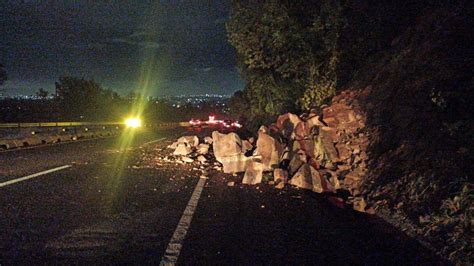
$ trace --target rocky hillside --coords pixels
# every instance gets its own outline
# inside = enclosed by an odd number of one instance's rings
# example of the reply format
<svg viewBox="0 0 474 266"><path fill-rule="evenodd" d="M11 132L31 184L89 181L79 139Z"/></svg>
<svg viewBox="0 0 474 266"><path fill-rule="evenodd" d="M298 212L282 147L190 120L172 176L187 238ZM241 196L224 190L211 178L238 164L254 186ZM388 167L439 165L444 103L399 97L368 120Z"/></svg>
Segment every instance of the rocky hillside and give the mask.
<svg viewBox="0 0 474 266"><path fill-rule="evenodd" d="M433 11L421 16L415 26L407 29L404 33L393 40L391 46L368 62L348 87L351 92L343 92L333 98L331 106L339 106L342 102L354 108L366 123L363 131L369 138L367 171L362 180L361 194L373 208L378 209L397 223L406 227L414 234L445 256L456 262L473 263L472 239L473 215L473 172L474 154L472 150L474 129L473 86L474 53L472 47L474 40L472 32L473 21L472 10L454 8ZM359 141L357 137L350 141Z"/></svg>
<svg viewBox="0 0 474 266"><path fill-rule="evenodd" d="M274 169L274 180L288 180L289 184L319 192L334 193L336 202L351 203L356 210L379 214L453 262L473 264L472 238L474 186L473 182L474 142L473 74L474 64L473 5L464 0L451 4L432 1L418 10L416 6L399 6L410 11L408 18L388 19L375 33L372 41L370 31L365 34L356 17L368 23L375 17L368 17L353 7L354 15L344 15L347 20L352 22L350 29L359 29L362 37L353 41L359 44L354 47L364 47L367 57L358 61L356 70L347 67L349 60L341 61L351 74L328 104L301 115L283 114L271 125L260 128L253 158L246 157L234 144L237 156L229 161L252 161L250 167L245 163L241 165L246 172L245 183L256 183L262 178L260 172ZM266 38L258 32L251 36L237 22L233 33L241 37ZM250 79L249 89L266 92L274 90L271 86L253 86ZM384 10L384 4L380 3L372 12L396 12L397 8ZM346 47L343 51L357 51L351 48L352 39L346 38ZM236 38L237 48L248 43ZM267 44L266 50L282 52ZM263 97L266 103L274 103L271 98ZM372 42L379 42L374 49L370 48ZM272 29L284 30L277 27L266 27ZM249 10L239 10L243 15ZM238 12L234 20L241 18ZM261 110L261 104L253 104ZM278 75L278 68L272 75ZM247 113L249 108L241 108Z"/></svg>

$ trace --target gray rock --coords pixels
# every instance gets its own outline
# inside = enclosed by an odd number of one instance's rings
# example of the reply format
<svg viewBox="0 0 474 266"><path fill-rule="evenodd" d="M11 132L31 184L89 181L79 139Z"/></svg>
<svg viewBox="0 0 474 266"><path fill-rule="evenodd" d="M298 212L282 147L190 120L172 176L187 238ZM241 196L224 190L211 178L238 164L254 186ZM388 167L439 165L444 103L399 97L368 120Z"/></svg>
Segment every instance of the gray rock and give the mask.
<svg viewBox="0 0 474 266"><path fill-rule="evenodd" d="M232 156L221 157L221 162L223 166L223 172L226 173L236 173L243 172L246 170L248 163L254 158L252 157L246 157L244 154L240 153Z"/></svg>
<svg viewBox="0 0 474 266"><path fill-rule="evenodd" d="M202 156L204 155L199 155L197 158L198 161L202 163L206 162L207 161L206 157Z"/></svg>
<svg viewBox="0 0 474 266"><path fill-rule="evenodd" d="M181 160L184 162L188 163L192 163L195 161L191 158L183 156L182 158L181 156Z"/></svg>
<svg viewBox="0 0 474 266"><path fill-rule="evenodd" d="M256 144L257 148L255 154L261 156L261 159L264 166L264 171L270 170L278 166L283 151L283 147L277 140L265 133L260 132Z"/></svg>
<svg viewBox="0 0 474 266"><path fill-rule="evenodd" d="M301 160L296 156L293 156L290 162L289 167L289 175L294 175L305 162Z"/></svg>
<svg viewBox="0 0 474 266"><path fill-rule="evenodd" d="M204 139L204 143L208 144L212 144L213 142L213 138L208 136L207 135Z"/></svg>
<svg viewBox="0 0 474 266"><path fill-rule="evenodd" d="M252 149L253 147L253 146L249 140L243 140L242 143L242 150L244 153Z"/></svg>
<svg viewBox="0 0 474 266"><path fill-rule="evenodd" d="M259 135L261 133L267 133L268 135L269 130L267 126L263 125L262 124L258 131Z"/></svg>
<svg viewBox="0 0 474 266"><path fill-rule="evenodd" d="M177 140L176 142L174 142L171 144L167 146L167 148L172 149L176 149L178 145L178 144Z"/></svg>
<svg viewBox="0 0 474 266"><path fill-rule="evenodd" d="M189 145L191 147L197 147L199 144L199 138L196 136L182 136L184 137L180 137L177 142L180 143L185 143Z"/></svg>
<svg viewBox="0 0 474 266"><path fill-rule="evenodd" d="M280 168L276 168L274 171L273 177L275 182L280 182L287 183L288 181L288 172L285 170Z"/></svg>
<svg viewBox="0 0 474 266"><path fill-rule="evenodd" d="M311 129L311 128L316 126L318 127L322 127L326 125L321 121L319 116L316 115L309 118L306 122L309 128Z"/></svg>
<svg viewBox="0 0 474 266"><path fill-rule="evenodd" d="M216 131L212 132L213 140L213 147L214 153L216 160L222 163L223 157L229 157L238 155L242 153L242 142L240 138L236 133L222 134Z"/></svg>
<svg viewBox="0 0 474 266"><path fill-rule="evenodd" d="M284 137L289 138L290 138L294 129L298 123L302 122L302 120L296 115L291 113L288 113L281 115L277 118L277 122L276 125Z"/></svg>
<svg viewBox="0 0 474 266"><path fill-rule="evenodd" d="M263 170L264 166L263 163L258 162L254 161L250 161L247 166L244 177L242 183L244 184L248 184L253 185L261 183L263 175Z"/></svg>
<svg viewBox="0 0 474 266"><path fill-rule="evenodd" d="M173 153L173 155L181 155L185 156L191 153L192 151L191 147L187 144L185 143L179 143L177 146L177 147Z"/></svg>
<svg viewBox="0 0 474 266"><path fill-rule="evenodd" d="M300 188L311 190L313 189L313 184L312 171L317 171L308 164L304 164L304 165L300 167L293 177L290 179L289 184L293 185Z"/></svg>
<svg viewBox="0 0 474 266"><path fill-rule="evenodd" d="M210 148L209 144L199 144L197 147L197 153L200 154L207 154L209 151L209 146Z"/></svg>

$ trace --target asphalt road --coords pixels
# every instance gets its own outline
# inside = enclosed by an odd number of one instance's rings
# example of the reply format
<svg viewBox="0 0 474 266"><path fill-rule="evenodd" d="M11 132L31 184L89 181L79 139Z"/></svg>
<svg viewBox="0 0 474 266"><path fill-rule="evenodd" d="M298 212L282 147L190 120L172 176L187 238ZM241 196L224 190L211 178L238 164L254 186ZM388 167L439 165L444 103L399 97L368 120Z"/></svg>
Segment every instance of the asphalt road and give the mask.
<svg viewBox="0 0 474 266"><path fill-rule="evenodd" d="M163 149L171 140L180 136L182 131L142 132L132 140L128 137L95 140L0 153L0 183L66 165L71 167L36 177L0 188L0 265L35 264L159 264L187 206L202 172L194 168L199 165L184 165L164 162L157 159L170 151ZM212 170L208 176L178 258L178 264L239 264L243 265L268 264L341 264L345 265L396 264L443 264L443 262L408 236L378 218L331 205L323 196L289 187L279 191L268 184L245 186L240 184L241 176L225 175ZM228 186L228 181L236 181L236 186Z"/></svg>

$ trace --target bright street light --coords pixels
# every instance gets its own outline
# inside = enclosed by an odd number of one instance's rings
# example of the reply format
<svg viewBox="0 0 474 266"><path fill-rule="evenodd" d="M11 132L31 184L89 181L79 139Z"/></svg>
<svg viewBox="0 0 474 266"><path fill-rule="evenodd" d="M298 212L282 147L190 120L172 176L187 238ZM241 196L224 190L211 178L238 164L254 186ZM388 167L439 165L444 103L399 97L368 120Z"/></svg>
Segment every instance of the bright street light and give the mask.
<svg viewBox="0 0 474 266"><path fill-rule="evenodd" d="M142 126L142 122L141 119L137 118L129 118L125 121L125 125L130 128L137 128Z"/></svg>

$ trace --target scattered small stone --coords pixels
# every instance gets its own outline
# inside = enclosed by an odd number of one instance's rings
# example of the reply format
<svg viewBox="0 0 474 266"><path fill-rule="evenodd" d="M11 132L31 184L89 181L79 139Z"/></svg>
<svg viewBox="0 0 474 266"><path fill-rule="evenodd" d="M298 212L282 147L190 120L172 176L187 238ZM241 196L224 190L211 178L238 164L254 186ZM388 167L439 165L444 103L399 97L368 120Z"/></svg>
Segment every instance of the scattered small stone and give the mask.
<svg viewBox="0 0 474 266"><path fill-rule="evenodd" d="M197 158L198 161L202 163L206 162L207 160L205 156L201 155L200 154Z"/></svg>
<svg viewBox="0 0 474 266"><path fill-rule="evenodd" d="M227 186L232 187L236 184L235 183L234 181L231 181L227 183Z"/></svg>
<svg viewBox="0 0 474 266"><path fill-rule="evenodd" d="M242 183L244 184L248 184L253 185L261 183L263 175L263 169L264 165L263 164L259 162L252 161L248 164Z"/></svg>
<svg viewBox="0 0 474 266"><path fill-rule="evenodd" d="M184 157L181 157L181 159L183 162L190 163L194 162L195 161L191 158L187 157L182 156Z"/></svg>
<svg viewBox="0 0 474 266"><path fill-rule="evenodd" d="M365 212L365 209L367 205L364 199L365 198L358 197L353 199L353 209L360 212Z"/></svg>

